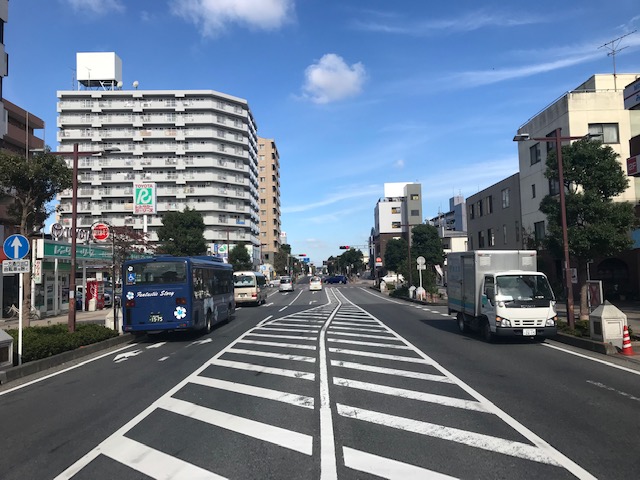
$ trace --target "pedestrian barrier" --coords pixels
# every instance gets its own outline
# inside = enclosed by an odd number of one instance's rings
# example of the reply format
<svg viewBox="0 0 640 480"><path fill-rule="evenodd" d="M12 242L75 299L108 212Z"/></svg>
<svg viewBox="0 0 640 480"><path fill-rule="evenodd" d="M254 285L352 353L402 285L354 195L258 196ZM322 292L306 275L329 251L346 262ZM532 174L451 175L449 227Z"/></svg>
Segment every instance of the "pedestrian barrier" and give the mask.
<svg viewBox="0 0 640 480"><path fill-rule="evenodd" d="M630 355L634 355L634 352L632 346L628 329L627 325L625 325L623 331L623 346L621 354L629 356Z"/></svg>

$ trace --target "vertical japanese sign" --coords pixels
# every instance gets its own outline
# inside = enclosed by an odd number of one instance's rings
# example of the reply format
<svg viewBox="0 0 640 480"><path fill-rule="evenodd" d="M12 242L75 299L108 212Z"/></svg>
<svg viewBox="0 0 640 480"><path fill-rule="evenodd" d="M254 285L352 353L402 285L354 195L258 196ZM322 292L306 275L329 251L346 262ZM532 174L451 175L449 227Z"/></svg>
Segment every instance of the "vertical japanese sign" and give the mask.
<svg viewBox="0 0 640 480"><path fill-rule="evenodd" d="M134 214L157 214L156 203L156 183L133 183L134 197Z"/></svg>

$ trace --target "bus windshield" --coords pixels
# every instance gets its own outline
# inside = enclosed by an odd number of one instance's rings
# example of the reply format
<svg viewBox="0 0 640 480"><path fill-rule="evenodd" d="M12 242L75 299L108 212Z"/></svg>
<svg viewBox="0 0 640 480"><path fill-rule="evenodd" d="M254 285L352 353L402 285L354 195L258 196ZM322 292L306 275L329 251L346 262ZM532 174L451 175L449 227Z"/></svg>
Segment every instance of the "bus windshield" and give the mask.
<svg viewBox="0 0 640 480"><path fill-rule="evenodd" d="M129 285L134 284L139 285L162 284L173 284L185 282L187 278L187 267L186 262L182 261L169 262L168 260L162 262L134 263L128 267L126 282ZM135 276L135 281L131 281L129 276L132 272Z"/></svg>
<svg viewBox="0 0 640 480"><path fill-rule="evenodd" d="M234 275L234 287L238 288L247 287L256 287L256 281L255 276L249 275Z"/></svg>

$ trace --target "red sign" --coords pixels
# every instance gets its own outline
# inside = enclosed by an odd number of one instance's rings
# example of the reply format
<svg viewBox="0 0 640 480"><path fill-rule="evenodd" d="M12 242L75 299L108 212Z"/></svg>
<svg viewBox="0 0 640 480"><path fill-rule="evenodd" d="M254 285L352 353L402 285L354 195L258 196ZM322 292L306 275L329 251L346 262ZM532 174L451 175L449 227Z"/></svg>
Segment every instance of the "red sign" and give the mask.
<svg viewBox="0 0 640 480"><path fill-rule="evenodd" d="M627 171L629 176L640 176L640 173L638 169L638 160L640 156L640 155L636 155L627 159Z"/></svg>
<svg viewBox="0 0 640 480"><path fill-rule="evenodd" d="M103 223L97 223L92 226L92 237L97 241L103 241L109 239L109 226Z"/></svg>

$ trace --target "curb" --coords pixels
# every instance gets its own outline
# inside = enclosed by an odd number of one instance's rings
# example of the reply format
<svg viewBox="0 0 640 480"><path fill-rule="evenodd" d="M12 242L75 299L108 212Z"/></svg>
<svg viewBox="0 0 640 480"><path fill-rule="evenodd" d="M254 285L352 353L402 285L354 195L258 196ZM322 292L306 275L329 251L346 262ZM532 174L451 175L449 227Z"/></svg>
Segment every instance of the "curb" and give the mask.
<svg viewBox="0 0 640 480"><path fill-rule="evenodd" d="M605 355L618 355L618 350L612 344L600 342L589 339L570 335L558 332L555 336L550 338L551 339L559 342Z"/></svg>
<svg viewBox="0 0 640 480"><path fill-rule="evenodd" d="M34 374L79 358L85 357L99 351L107 349L114 346L129 342L135 338L132 334L125 334L104 341L84 346L71 351L61 353L53 356L19 365L0 372L0 385Z"/></svg>

